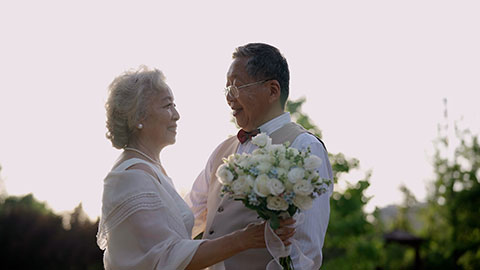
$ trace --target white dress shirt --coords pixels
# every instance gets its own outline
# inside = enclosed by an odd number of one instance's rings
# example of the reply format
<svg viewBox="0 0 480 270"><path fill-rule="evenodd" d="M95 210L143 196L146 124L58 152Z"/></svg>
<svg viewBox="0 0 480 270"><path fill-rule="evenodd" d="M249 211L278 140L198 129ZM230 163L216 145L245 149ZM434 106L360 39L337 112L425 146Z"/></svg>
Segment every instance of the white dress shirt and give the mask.
<svg viewBox="0 0 480 270"><path fill-rule="evenodd" d="M294 237L300 244L300 248L306 256L314 261L315 269L320 268L322 261L322 249L329 220L330 208L329 200L333 190L333 183L328 192L316 198L313 203L313 207L308 210L303 212L305 215L305 222L297 227ZM211 174L216 172L216 168L212 168L213 157L216 156L214 151L207 162L205 169L199 175L193 184L191 192L185 196L185 200L192 210L196 218L195 227L204 228L205 224L204 215L207 205L207 200L209 188L209 179L211 179ZM322 165L317 169L321 178L332 179L332 171L326 150L316 137L308 133L303 133L292 142L291 146L302 151L310 147L311 153L318 156L323 160ZM259 127L260 131L269 135L291 121L290 113L286 112ZM249 140L243 144L240 144L237 153L251 153L258 147ZM294 248L292 251L291 256L295 264L297 256ZM193 231L195 236L200 231Z"/></svg>

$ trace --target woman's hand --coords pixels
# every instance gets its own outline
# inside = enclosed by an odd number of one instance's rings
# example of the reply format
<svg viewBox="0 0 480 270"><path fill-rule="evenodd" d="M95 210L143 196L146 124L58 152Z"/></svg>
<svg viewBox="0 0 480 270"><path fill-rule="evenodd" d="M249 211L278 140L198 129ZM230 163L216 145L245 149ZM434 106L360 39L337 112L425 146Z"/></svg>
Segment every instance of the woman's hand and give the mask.
<svg viewBox="0 0 480 270"><path fill-rule="evenodd" d="M242 249L243 250L254 248L265 248L266 246L264 233L265 229L265 226L270 226L265 222L260 223L254 223L250 224L246 227L237 233L237 238ZM295 234L295 228L289 227L295 223L294 219L290 218L290 219L280 221L280 227L274 231L286 246L292 244L287 240Z"/></svg>

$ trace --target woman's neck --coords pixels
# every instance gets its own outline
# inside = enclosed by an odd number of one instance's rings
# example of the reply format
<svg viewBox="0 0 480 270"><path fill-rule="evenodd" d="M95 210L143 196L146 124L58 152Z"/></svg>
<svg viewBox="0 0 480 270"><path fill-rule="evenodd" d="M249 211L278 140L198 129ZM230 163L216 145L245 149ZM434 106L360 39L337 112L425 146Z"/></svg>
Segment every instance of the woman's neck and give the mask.
<svg viewBox="0 0 480 270"><path fill-rule="evenodd" d="M132 148L137 150L146 155L156 162L161 163L160 160L160 153L161 149L156 149L156 147L148 146L148 144L143 143L139 141L133 141L128 144L126 148Z"/></svg>

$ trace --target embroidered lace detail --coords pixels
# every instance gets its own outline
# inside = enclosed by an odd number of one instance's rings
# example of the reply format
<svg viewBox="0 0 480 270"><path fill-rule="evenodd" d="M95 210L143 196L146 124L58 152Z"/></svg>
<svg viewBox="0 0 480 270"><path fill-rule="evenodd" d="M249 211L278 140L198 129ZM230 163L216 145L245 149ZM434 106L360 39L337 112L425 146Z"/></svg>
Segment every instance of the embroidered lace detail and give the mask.
<svg viewBox="0 0 480 270"><path fill-rule="evenodd" d="M163 206L164 204L160 198L157 193L151 192L143 192L145 193L136 194L129 197L119 204L117 205L107 213L102 213L102 217L100 221L99 228L97 235L97 244L103 251L107 246L108 233L118 225L130 216L136 212L142 210L154 210L159 208Z"/></svg>

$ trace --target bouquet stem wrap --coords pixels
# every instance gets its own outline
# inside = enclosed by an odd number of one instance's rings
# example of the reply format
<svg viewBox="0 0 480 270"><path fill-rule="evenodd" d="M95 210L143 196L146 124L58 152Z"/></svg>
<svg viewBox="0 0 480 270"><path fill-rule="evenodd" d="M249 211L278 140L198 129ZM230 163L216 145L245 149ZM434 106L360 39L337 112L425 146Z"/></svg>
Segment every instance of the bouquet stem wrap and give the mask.
<svg viewBox="0 0 480 270"><path fill-rule="evenodd" d="M309 270L314 268L314 262L303 253L300 248L298 242L294 238L290 238L291 245L288 247L286 247L278 236L268 224L265 227L265 239L268 251L273 256L273 260L268 263L266 270L277 270L294 269L289 265L293 263L290 257L291 248L293 247L295 249L298 256L298 262L297 266L301 269ZM297 213L293 218L297 221L293 226L295 227L302 224L305 219L304 213Z"/></svg>

